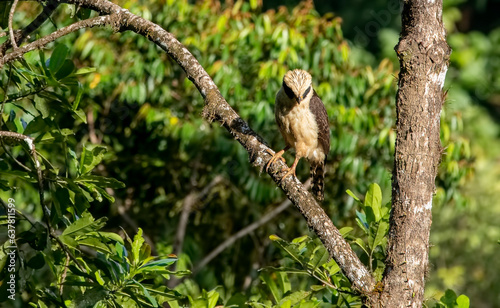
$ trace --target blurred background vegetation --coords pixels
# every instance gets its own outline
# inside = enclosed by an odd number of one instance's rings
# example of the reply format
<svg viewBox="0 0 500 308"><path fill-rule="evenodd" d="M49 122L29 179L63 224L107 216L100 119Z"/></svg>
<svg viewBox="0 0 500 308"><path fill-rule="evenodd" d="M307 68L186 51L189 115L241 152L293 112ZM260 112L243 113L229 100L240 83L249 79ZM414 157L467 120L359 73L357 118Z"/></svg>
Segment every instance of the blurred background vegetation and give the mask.
<svg viewBox="0 0 500 308"><path fill-rule="evenodd" d="M193 275L180 282L177 289L194 296L218 286L227 297L240 292L250 297L260 283L258 269L277 265L281 257L280 251L270 243L269 235L274 234L288 240L309 233L299 212L290 207L266 224L232 244L201 268L196 267L215 247L283 202L285 198L268 177L250 165L247 154L218 124L209 124L201 118L203 99L178 66L145 38L131 33L113 33L110 28L75 32L49 46L47 58L56 44L65 44L77 68L94 67L96 71L78 77L83 89L66 92L70 98L81 94L80 107L88 118L86 123L69 110L58 110L53 119L60 129L71 129L74 133L46 143L42 132L37 149L63 172L72 174L67 159L89 145L102 145L108 149L95 173L122 181L126 187L106 190L116 201L97 198L90 204L93 217L109 217L108 230L133 234L141 227L155 254L178 253L177 269L196 269ZM288 1L225 1L122 1L118 4L160 25L173 34L193 53L211 76L229 103L274 149L282 148L284 143L276 128L273 111L274 98L286 70L296 68L306 69L312 74L316 90L325 103L330 119L332 149L328 161L324 208L338 227L355 226L356 204L346 190L362 196L374 181L382 187L385 202L389 201L394 145L395 104L398 64L393 48L397 44L400 27L399 1L310 2ZM438 186L434 200L431 257L426 296L438 299L448 287L469 296L473 307L500 307L499 276L500 203L499 127L500 105L500 21L496 16L500 1L445 0L443 14L449 42L453 50L445 87L448 97L442 113L442 142L445 149L437 181ZM9 176L1 198L15 197L21 210L31 217L41 217L36 188L18 178ZM31 119L22 98L5 106L4 118L14 130ZM55 12L53 24L47 23L40 31L44 35L72 22L67 13L71 8L64 5ZM302 161L297 171L298 177L305 182L309 167ZM178 232L183 211L188 220L184 237ZM16 14L18 23L37 14L32 10L23 10L26 15ZM296 277L296 288L309 284L304 278ZM28 159L21 150L13 153L19 160ZM41 60L36 52L25 57L33 61ZM41 270L37 282L44 284ZM290 164L293 156L285 155Z"/></svg>

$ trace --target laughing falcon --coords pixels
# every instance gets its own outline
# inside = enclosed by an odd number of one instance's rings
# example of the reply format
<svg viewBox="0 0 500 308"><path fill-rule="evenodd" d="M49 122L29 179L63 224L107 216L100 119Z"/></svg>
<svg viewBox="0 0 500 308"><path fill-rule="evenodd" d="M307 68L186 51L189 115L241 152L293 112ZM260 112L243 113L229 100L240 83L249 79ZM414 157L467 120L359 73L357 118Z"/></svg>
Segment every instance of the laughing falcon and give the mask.
<svg viewBox="0 0 500 308"><path fill-rule="evenodd" d="M330 147L330 133L328 121L328 116L324 105L312 87L312 77L307 71L296 69L287 72L284 76L282 86L276 96L275 103L275 118L286 145L284 149L276 153L268 163L266 169L279 158L283 160L282 156L284 152L291 148L295 149L296 153L294 162L282 179L292 174L295 176L296 167L301 157L306 158L310 164L310 171L312 178L312 192L318 201L324 200L324 186L325 164Z"/></svg>

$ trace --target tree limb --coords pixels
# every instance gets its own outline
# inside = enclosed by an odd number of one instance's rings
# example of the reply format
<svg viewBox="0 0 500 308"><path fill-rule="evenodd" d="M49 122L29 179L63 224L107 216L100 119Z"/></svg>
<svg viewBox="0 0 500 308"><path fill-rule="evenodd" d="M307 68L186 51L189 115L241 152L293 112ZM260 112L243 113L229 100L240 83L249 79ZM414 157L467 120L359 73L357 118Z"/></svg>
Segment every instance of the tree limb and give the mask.
<svg viewBox="0 0 500 308"><path fill-rule="evenodd" d="M90 19L82 20L70 25L60 29L40 39L33 42L20 47L13 51L4 55L3 60L3 64L0 60L0 70L2 66L21 57L26 53L45 46L49 43L54 41L59 38L68 34L84 28L93 28L91 27L110 25L112 24L112 20L111 16L98 16Z"/></svg>
<svg viewBox="0 0 500 308"><path fill-rule="evenodd" d="M58 6L60 4L53 1L48 1L46 5L42 4L43 8L41 13L27 26L23 30L15 32L14 35L15 39L14 40L19 47L22 43L32 32L38 28L48 19ZM6 50L13 46L10 39L0 46L0 55L4 54Z"/></svg>
<svg viewBox="0 0 500 308"><path fill-rule="evenodd" d="M115 31L123 31L130 30L146 37L160 47L173 59L177 62L200 92L205 101L203 115L207 120L220 122L228 131L248 152L250 161L254 166L258 166L262 170L271 158L270 149L261 137L252 130L248 125L231 107L220 93L214 82L192 54L173 35L152 22L133 14L117 5L107 1L97 0L61 0L60 3L76 4L81 7L88 8L109 16L101 16L79 22L59 30L44 38L20 48L3 57L5 63L13 60L25 53L56 39L61 36L85 27L91 27L111 24ZM342 236L325 212L303 185L296 177L287 177L284 181L280 181L285 172L286 164L279 161L270 167L268 173L302 214L310 227L322 241L331 256L337 263L352 284L353 289L367 296L375 287L375 280Z"/></svg>

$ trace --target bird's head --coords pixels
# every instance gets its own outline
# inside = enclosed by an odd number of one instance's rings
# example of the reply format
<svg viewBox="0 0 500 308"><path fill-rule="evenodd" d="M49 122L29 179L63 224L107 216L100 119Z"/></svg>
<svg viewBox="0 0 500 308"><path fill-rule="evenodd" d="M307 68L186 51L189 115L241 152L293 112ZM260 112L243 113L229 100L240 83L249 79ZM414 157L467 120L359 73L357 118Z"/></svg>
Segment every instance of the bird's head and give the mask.
<svg viewBox="0 0 500 308"><path fill-rule="evenodd" d="M299 69L294 69L296 70L291 70L286 73L283 79L283 88L287 96L292 100L295 100L299 105L312 91L312 79L311 75L307 72L303 70Z"/></svg>

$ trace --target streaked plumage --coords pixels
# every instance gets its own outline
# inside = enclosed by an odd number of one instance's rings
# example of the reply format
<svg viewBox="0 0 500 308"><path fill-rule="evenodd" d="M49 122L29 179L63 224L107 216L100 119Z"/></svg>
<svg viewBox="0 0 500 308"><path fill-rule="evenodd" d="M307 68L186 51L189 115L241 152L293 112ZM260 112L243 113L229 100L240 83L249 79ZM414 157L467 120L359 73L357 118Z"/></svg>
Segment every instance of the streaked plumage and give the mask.
<svg viewBox="0 0 500 308"><path fill-rule="evenodd" d="M284 152L290 148L295 148L296 152L295 160L288 172L284 175L283 179L291 174L295 175L295 171L298 161L303 157L307 159L311 166L310 168L313 181L312 188L313 193L318 200L322 201L324 197L324 183L325 163L330 147L330 135L327 112L321 100L312 87L312 79L310 74L303 70L296 69L285 74L282 87L276 95L275 110L275 116L280 132L285 140L286 146L284 149L276 153L273 158L269 161L268 166L283 155Z"/></svg>

